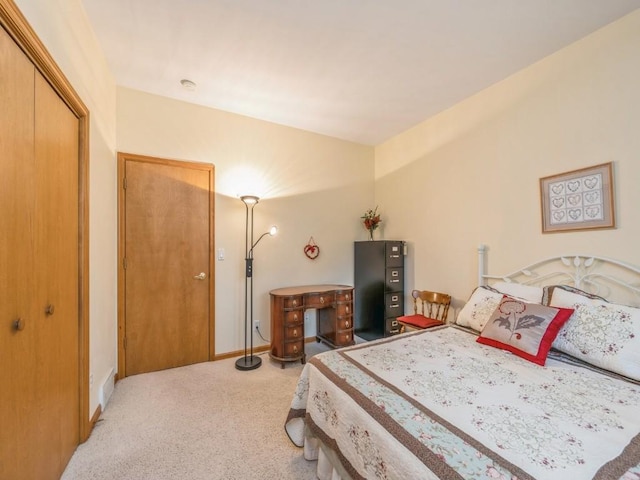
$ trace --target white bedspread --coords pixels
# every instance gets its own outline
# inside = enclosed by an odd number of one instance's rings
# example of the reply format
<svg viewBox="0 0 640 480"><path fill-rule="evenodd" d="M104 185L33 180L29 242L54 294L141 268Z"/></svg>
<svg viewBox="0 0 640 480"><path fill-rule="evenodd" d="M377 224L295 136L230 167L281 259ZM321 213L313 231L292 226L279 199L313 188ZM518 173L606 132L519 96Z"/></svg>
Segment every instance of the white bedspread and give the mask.
<svg viewBox="0 0 640 480"><path fill-rule="evenodd" d="M392 338L318 355L306 365L301 375L286 424L287 433L295 444L302 446L305 438L317 438L336 451L345 471L354 478L421 479L467 479L488 478L552 480L615 479L640 480L640 386L550 359L545 367L540 367L506 352L476 343L474 336L454 328L446 327Z"/></svg>

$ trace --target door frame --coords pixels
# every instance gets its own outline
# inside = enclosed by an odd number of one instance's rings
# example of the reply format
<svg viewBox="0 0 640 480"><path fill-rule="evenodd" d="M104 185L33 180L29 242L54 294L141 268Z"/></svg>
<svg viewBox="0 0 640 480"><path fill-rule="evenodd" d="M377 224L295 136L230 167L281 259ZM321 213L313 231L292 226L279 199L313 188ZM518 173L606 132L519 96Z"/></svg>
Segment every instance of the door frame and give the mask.
<svg viewBox="0 0 640 480"><path fill-rule="evenodd" d="M127 161L132 161L152 163L163 165L202 170L209 170L209 209L210 213L209 232L209 307L209 346L208 361L215 359L215 260L214 256L215 246L215 168L211 163L193 162L120 152L117 155L118 170L118 287L118 379L126 377L126 358L124 348L124 341L126 330L125 291L125 245L126 235L125 210L126 206L125 201L125 166Z"/></svg>
<svg viewBox="0 0 640 480"><path fill-rule="evenodd" d="M69 108L78 120L78 234L79 241L78 256L78 347L79 443L84 442L88 437L100 411L100 406L94 415L90 417L89 392L90 377L89 369L89 206L89 111L84 103L17 6L12 0L0 0L0 23Z"/></svg>

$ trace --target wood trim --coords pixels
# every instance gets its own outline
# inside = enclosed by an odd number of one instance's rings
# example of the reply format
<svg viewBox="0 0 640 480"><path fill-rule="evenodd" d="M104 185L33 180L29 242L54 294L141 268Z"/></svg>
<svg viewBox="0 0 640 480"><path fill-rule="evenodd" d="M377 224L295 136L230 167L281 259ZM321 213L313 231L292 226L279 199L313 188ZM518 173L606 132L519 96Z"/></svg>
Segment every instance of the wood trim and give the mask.
<svg viewBox="0 0 640 480"><path fill-rule="evenodd" d="M223 360L225 359L239 357L244 355L244 349L239 350L217 355L214 357L212 357L214 361ZM253 352L255 354L263 353L264 352L268 352L270 348L270 345L261 345L263 346L254 347ZM317 338L315 336L311 337L306 337L304 341L306 343L317 342Z"/></svg>
<svg viewBox="0 0 640 480"><path fill-rule="evenodd" d="M127 160L150 162L163 165L173 165L185 167L205 169L209 170L209 183L210 187L209 204L211 214L209 228L209 266L210 278L209 303L210 307L209 318L209 360L213 360L215 356L215 227L215 166L209 163L160 158L137 154L117 152L118 209L118 284L117 288L118 300L117 312L118 318L118 368L117 377L121 379L126 377L126 367L124 347L125 327L126 323L125 312L125 273L124 268L125 238L125 191L123 187L125 179L125 165Z"/></svg>
<svg viewBox="0 0 640 480"><path fill-rule="evenodd" d="M0 0L0 23L70 109L78 117L79 127L79 173L78 177L79 185L78 197L79 205L79 263L79 314L78 325L79 343L78 348L79 370L80 423L79 442L84 442L89 436L91 429L89 414L89 256L89 110L30 25L12 0Z"/></svg>
<svg viewBox="0 0 640 480"><path fill-rule="evenodd" d="M90 420L90 426L91 430L89 433L92 431L99 419L102 413L101 404L99 403Z"/></svg>

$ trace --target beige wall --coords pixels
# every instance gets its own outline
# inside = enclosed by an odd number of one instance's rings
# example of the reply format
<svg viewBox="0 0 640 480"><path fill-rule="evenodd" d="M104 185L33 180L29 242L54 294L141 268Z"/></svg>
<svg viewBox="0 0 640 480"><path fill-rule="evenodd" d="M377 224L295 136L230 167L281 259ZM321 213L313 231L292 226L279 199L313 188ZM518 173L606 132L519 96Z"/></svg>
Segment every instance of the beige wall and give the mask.
<svg viewBox="0 0 640 480"><path fill-rule="evenodd" d="M483 242L489 246L488 266L491 273L505 273L546 257L575 252L613 257L639 266L640 206L640 134L640 14L639 10L376 147L376 199L386 218L386 235L404 239L410 243L407 286L452 292L458 306L467 298L476 283L476 247ZM541 233L539 177L613 161L616 193L617 229L609 230L546 234Z"/></svg>
<svg viewBox="0 0 640 480"><path fill-rule="evenodd" d="M244 344L244 206L238 197L244 194L255 194L263 198L254 210L256 233L266 232L273 223L279 227L278 236L264 238L254 252L254 319L261 319L261 330L267 339L270 335L269 290L290 285L326 283L353 283L353 239L365 239L366 233L361 227L359 217L373 203L373 148L237 115L123 88L118 88L117 107L117 150L159 157L210 163L215 166L216 186L216 249L225 249L226 260L216 262L216 354L242 349ZM311 236L322 250L317 260L309 260L302 251ZM314 315L306 323L306 336L315 336ZM264 345L263 341L256 336L253 345Z"/></svg>
<svg viewBox="0 0 640 480"><path fill-rule="evenodd" d="M91 111L90 164L90 273L91 317L90 369L94 379L90 402L91 413L98 406L100 387L110 381L117 362L116 259L116 150L209 163L216 166L216 247L226 249L226 260L216 262L216 352L221 353L242 348L243 246L244 210L236 195L255 192L265 198L256 208L256 230L265 230L274 222L280 227L279 237L264 240L256 252L256 318L262 320L264 333L268 337L268 290L285 285L330 282L352 283L352 241L367 238L358 221L363 211L379 203L384 222L379 233L385 238L405 239L410 243L406 285L452 291L458 304L468 295L476 279L476 245L486 242L490 248L489 265L492 271L508 270L545 256L571 252L585 252L621 258L640 266L636 245L640 233L639 206L640 136L636 133L640 120L640 11L635 13L377 147L374 152L372 148L125 89L117 89L79 0L16 0L21 9ZM615 162L617 230L541 235L538 178L609 161ZM321 248L319 259L310 262L301 251L312 235ZM314 330L313 321L307 321L308 333Z"/></svg>
<svg viewBox="0 0 640 480"><path fill-rule="evenodd" d="M101 386L106 385L107 392L113 384L114 367L117 363L116 336L117 329L116 314L116 192L115 188L116 174L115 152L116 92L115 82L107 67L105 58L98 45L79 0L17 0L16 3L82 99L90 111L90 357L90 374L93 380L90 390L90 415L94 412L101 400Z"/></svg>

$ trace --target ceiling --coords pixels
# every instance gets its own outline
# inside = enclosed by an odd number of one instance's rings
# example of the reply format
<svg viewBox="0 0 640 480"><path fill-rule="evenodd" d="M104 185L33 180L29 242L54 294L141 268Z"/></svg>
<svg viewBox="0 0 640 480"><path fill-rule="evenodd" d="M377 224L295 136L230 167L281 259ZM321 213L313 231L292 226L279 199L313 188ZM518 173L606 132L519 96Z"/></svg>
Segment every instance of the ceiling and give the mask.
<svg viewBox="0 0 640 480"><path fill-rule="evenodd" d="M82 0L118 85L365 144L374 146L640 7L639 0L241 0ZM181 85L182 78L192 80L197 86L190 90Z"/></svg>

